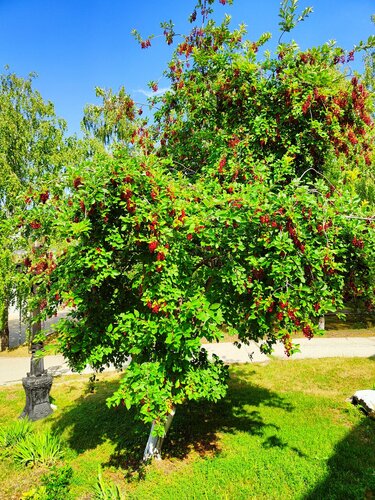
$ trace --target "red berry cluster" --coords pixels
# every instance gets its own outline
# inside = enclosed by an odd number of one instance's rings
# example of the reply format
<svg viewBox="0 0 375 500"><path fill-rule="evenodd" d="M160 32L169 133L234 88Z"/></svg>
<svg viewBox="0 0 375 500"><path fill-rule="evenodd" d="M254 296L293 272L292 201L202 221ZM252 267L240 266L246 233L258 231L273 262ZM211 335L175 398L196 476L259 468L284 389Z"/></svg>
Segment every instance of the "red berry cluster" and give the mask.
<svg viewBox="0 0 375 500"><path fill-rule="evenodd" d="M332 221L330 220L322 224L318 224L317 229L317 230L319 234L323 234L325 231L331 227L332 227Z"/></svg>
<svg viewBox="0 0 375 500"><path fill-rule="evenodd" d="M304 64L314 64L315 62L315 58L311 53L307 52L308 53L301 53L299 57L300 57L300 61Z"/></svg>
<svg viewBox="0 0 375 500"><path fill-rule="evenodd" d="M182 209L181 213L178 218L179 221L183 224L184 224L184 221L186 217L186 213L184 209Z"/></svg>
<svg viewBox="0 0 375 500"><path fill-rule="evenodd" d="M32 229L40 229L41 227L41 223L39 221L35 220L33 222L32 220L29 224Z"/></svg>
<svg viewBox="0 0 375 500"><path fill-rule="evenodd" d="M296 230L291 220L289 219L286 224L286 228L289 234L292 239L295 246L296 246L303 254L305 250L305 246L298 238Z"/></svg>
<svg viewBox="0 0 375 500"><path fill-rule="evenodd" d="M41 193L39 197L39 200L44 204L49 198L49 192L47 191L42 193Z"/></svg>
<svg viewBox="0 0 375 500"><path fill-rule="evenodd" d="M149 39L145 39L147 40L142 40L140 43L142 49L145 49L151 46L151 43Z"/></svg>
<svg viewBox="0 0 375 500"><path fill-rule="evenodd" d="M302 106L302 111L304 115L306 115L311 106L312 96L309 94L306 100Z"/></svg>
<svg viewBox="0 0 375 500"><path fill-rule="evenodd" d="M339 63L344 64L346 62L346 58L345 55L341 55L341 56L336 55L333 60L334 64L338 64Z"/></svg>
<svg viewBox="0 0 375 500"><path fill-rule="evenodd" d="M228 145L230 148L234 148L240 141L240 139L235 135L233 135L231 139L228 141Z"/></svg>
<svg viewBox="0 0 375 500"><path fill-rule="evenodd" d="M359 239L358 240L355 236L352 240L353 247L354 246L358 248L362 249L364 248L364 244L363 240Z"/></svg>
<svg viewBox="0 0 375 500"><path fill-rule="evenodd" d="M122 200L126 200L127 204L127 210L130 214L134 214L136 210L136 204L131 199L133 195L133 192L129 189L127 189L121 193L120 197Z"/></svg>
<svg viewBox="0 0 375 500"><path fill-rule="evenodd" d="M310 325L305 325L302 330L304 336L310 339L313 337L313 333L312 329Z"/></svg>
<svg viewBox="0 0 375 500"><path fill-rule="evenodd" d="M149 249L150 253L154 253L154 252L158 246L158 241L153 241L149 243Z"/></svg>
<svg viewBox="0 0 375 500"><path fill-rule="evenodd" d="M192 53L193 49L193 45L185 41L179 45L177 49L177 53L180 55L184 54L186 57L187 58Z"/></svg>
<svg viewBox="0 0 375 500"><path fill-rule="evenodd" d="M165 260L165 256L164 252L160 251L157 254L157 261L163 261Z"/></svg>
<svg viewBox="0 0 375 500"><path fill-rule="evenodd" d="M34 265L30 267L30 272L31 272L36 275L38 275L42 273L48 269L48 264L46 260L45 259L41 259Z"/></svg>
<svg viewBox="0 0 375 500"><path fill-rule="evenodd" d="M147 307L155 314L159 312L160 308L160 304L156 303L157 302L153 303L152 301L148 301L147 303Z"/></svg>
<svg viewBox="0 0 375 500"><path fill-rule="evenodd" d="M83 179L80 177L78 177L74 179L73 184L74 188L77 189L83 184Z"/></svg>
<svg viewBox="0 0 375 500"><path fill-rule="evenodd" d="M31 261L28 257L24 259L23 263L25 266L26 267L30 267L31 265Z"/></svg>
<svg viewBox="0 0 375 500"><path fill-rule="evenodd" d="M162 307L166 307L166 302L162 303L161 303L154 301L149 300L146 305L154 314L160 313L159 312Z"/></svg>
<svg viewBox="0 0 375 500"><path fill-rule="evenodd" d="M285 350L285 354L289 357L291 355L291 351L293 347L291 336L289 334L285 334L281 339L284 345Z"/></svg>

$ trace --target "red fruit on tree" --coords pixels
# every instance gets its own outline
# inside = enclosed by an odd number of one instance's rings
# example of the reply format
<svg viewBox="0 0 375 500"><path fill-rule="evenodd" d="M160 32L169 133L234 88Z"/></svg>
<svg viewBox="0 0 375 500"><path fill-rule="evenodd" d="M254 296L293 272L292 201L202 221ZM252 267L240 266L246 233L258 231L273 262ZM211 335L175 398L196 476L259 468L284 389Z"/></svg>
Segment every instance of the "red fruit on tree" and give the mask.
<svg viewBox="0 0 375 500"><path fill-rule="evenodd" d="M47 191L42 193L41 193L39 197L39 200L44 204L49 198L49 192Z"/></svg>
<svg viewBox="0 0 375 500"><path fill-rule="evenodd" d="M158 247L158 243L157 241L153 241L149 243L149 249L150 253L154 253L155 249Z"/></svg>
<svg viewBox="0 0 375 500"><path fill-rule="evenodd" d="M164 261L165 259L165 254L162 252L158 252L157 257L157 261Z"/></svg>
<svg viewBox="0 0 375 500"><path fill-rule="evenodd" d="M82 177L76 177L73 182L73 185L75 189L79 189L77 188L83 184L82 179L83 181Z"/></svg>

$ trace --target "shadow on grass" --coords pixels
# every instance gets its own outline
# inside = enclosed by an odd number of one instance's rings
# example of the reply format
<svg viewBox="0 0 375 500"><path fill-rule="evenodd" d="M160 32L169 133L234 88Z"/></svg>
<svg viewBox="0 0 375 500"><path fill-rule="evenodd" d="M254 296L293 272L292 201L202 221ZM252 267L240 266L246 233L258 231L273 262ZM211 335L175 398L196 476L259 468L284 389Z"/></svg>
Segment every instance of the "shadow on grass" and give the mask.
<svg viewBox="0 0 375 500"><path fill-rule="evenodd" d="M185 459L192 451L201 456L212 456L220 453L219 433L231 433L244 432L260 436L271 427L277 433L278 427L271 423L265 423L256 407L264 406L275 407L288 412L293 411L293 406L278 395L264 388L253 385L248 381L249 371L246 378L241 378L241 369L230 382L227 397L215 404L204 402L190 402L178 407L174 420L163 447L163 458ZM126 470L130 477L134 472L142 473L141 460L150 429L136 419L134 410L127 411L124 407L114 408L107 408L105 401L117 388L117 381L102 381L97 384L96 393L82 395L53 422L53 430L59 433L68 432L68 445L79 454L96 447L108 440L115 444L115 451L104 466L113 466ZM275 439L269 439L264 442L265 448L276 447L286 448L287 444L280 442L275 435Z"/></svg>
<svg viewBox="0 0 375 500"><path fill-rule="evenodd" d="M317 486L305 498L305 500L369 500L375 499L375 422L368 417L363 416L363 422L347 435L347 437L336 445L334 455L328 460L327 465L328 470L325 480Z"/></svg>

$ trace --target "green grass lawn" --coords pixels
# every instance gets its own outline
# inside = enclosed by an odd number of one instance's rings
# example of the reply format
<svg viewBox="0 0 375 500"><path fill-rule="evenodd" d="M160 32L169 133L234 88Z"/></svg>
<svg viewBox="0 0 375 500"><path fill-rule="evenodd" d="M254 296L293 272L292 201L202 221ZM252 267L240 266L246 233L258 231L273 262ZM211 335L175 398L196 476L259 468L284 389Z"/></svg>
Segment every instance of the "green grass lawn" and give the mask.
<svg viewBox="0 0 375 500"><path fill-rule="evenodd" d="M345 400L358 389L375 388L375 359L323 359L317 360L272 361L266 365L252 364L231 367L231 380L227 397L216 405L190 404L179 407L164 448L164 461L140 468L140 461L149 430L133 419L133 414L124 408L108 409L104 402L116 386L118 375L101 375L95 394L86 393L87 378L69 377L55 379L52 394L58 409L53 415L34 424L37 428L51 428L61 436L66 444L65 461L73 467L72 497L79 499L92 499L92 486L96 480L98 465L102 466L105 479L116 482L130 499L286 499L375 499L375 423ZM43 469L16 468L10 458L0 461L0 499L19 499L23 492L38 484ZM0 387L0 425L17 418L23 407L24 398L22 386Z"/></svg>

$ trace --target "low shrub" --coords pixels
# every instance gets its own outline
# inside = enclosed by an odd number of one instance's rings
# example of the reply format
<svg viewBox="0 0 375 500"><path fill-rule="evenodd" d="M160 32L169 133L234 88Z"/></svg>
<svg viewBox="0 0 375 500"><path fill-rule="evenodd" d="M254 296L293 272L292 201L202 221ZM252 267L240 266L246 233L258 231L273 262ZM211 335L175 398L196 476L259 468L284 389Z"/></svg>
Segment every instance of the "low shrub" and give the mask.
<svg viewBox="0 0 375 500"><path fill-rule="evenodd" d="M48 466L54 465L59 460L63 457L63 450L62 443L59 437L48 431L47 432L41 433L30 434L16 444L13 450L12 454L15 462L20 465L27 466L43 465Z"/></svg>
<svg viewBox="0 0 375 500"><path fill-rule="evenodd" d="M19 419L12 423L6 427L0 430L0 448L8 448L13 446L17 443L23 439L32 432L32 426L31 422L27 419Z"/></svg>

